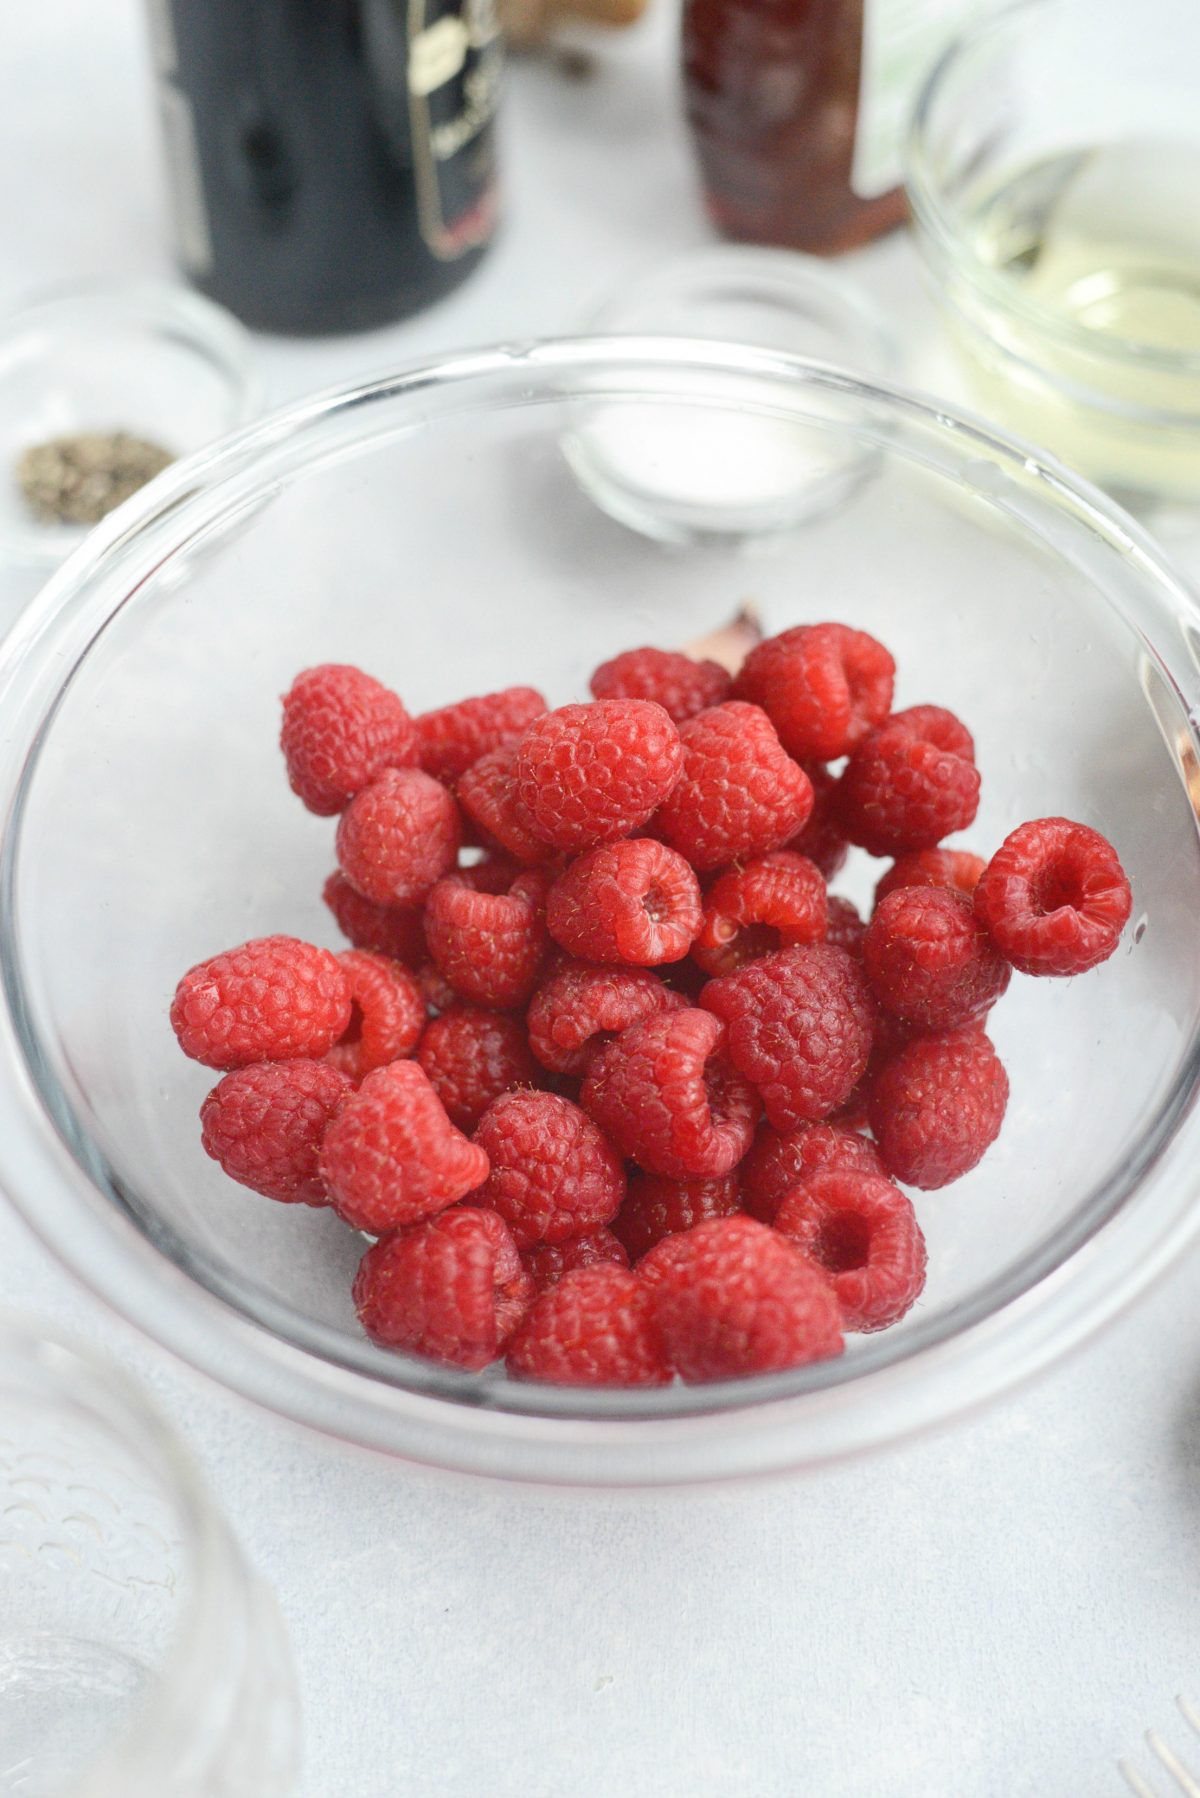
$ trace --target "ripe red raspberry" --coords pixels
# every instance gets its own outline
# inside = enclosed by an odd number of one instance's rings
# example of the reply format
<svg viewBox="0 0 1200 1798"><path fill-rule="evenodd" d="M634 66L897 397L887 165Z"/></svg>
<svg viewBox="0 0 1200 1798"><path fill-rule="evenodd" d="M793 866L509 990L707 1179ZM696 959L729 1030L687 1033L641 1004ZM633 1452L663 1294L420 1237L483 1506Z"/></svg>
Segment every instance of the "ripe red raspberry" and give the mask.
<svg viewBox="0 0 1200 1798"><path fill-rule="evenodd" d="M876 908L891 891L905 887L942 887L959 893L966 898L971 898L985 867L984 859L970 852L951 849L930 849L911 853L899 858L877 883L874 897Z"/></svg>
<svg viewBox="0 0 1200 1798"><path fill-rule="evenodd" d="M628 1256L620 1241L608 1228L601 1226L594 1230L559 1243L540 1243L522 1251L522 1262L540 1294L567 1273L599 1263L628 1267Z"/></svg>
<svg viewBox="0 0 1200 1798"><path fill-rule="evenodd" d="M823 1122L804 1125L784 1134L764 1125L738 1171L742 1206L752 1216L766 1224L773 1224L782 1200L795 1187L802 1184L819 1172L845 1170L882 1177L884 1168L874 1144L850 1128Z"/></svg>
<svg viewBox="0 0 1200 1798"><path fill-rule="evenodd" d="M492 1101L513 1088L536 1085L539 1071L529 1048L524 1027L514 1016L455 1004L427 1025L416 1056L453 1124L463 1131L472 1131Z"/></svg>
<svg viewBox="0 0 1200 1798"><path fill-rule="evenodd" d="M451 1123L423 1069L412 1061L396 1061L367 1075L357 1093L347 1099L325 1135L320 1167L334 1208L351 1226L378 1235L432 1216L483 1184L490 1170L486 1153L465 1138Z"/></svg>
<svg viewBox="0 0 1200 1798"><path fill-rule="evenodd" d="M876 1331L894 1324L909 1310L925 1286L926 1245L910 1201L890 1180L847 1170L818 1173L785 1197L774 1227L828 1274L846 1329L861 1332Z"/></svg>
<svg viewBox="0 0 1200 1798"><path fill-rule="evenodd" d="M513 767L517 795L536 835L558 849L584 849L625 836L645 825L675 785L683 760L677 729L661 706L643 700L598 700L589 704L568 705L535 720L519 742Z"/></svg>
<svg viewBox="0 0 1200 1798"><path fill-rule="evenodd" d="M1008 1099L1008 1078L988 1038L981 1031L963 1030L943 1035L919 1037L909 1042L879 1074L869 1101L870 1124L886 1167L895 1178L919 1188L932 1189L947 1185L974 1167L999 1133Z"/></svg>
<svg viewBox="0 0 1200 1798"><path fill-rule="evenodd" d="M735 1073L726 1056L724 1027L706 1011L687 1009L653 1015L634 1024L592 1058L583 1084L581 1103L616 1145L645 1170L681 1180L730 1173L750 1144L759 1107L751 1088Z"/></svg>
<svg viewBox="0 0 1200 1798"><path fill-rule="evenodd" d="M931 705L896 714L856 750L840 780L839 819L849 839L875 855L899 855L933 847L945 836L970 824L976 816L981 780L973 762L973 744L969 734L953 714Z"/></svg>
<svg viewBox="0 0 1200 1798"><path fill-rule="evenodd" d="M311 812L328 817L339 812L386 768L416 761L417 739L415 725L397 695L352 665L325 664L300 673L284 698L281 740L290 786Z"/></svg>
<svg viewBox="0 0 1200 1798"><path fill-rule="evenodd" d="M827 900L825 882L817 867L805 857L780 850L732 868L718 878L705 896L703 926L690 951L694 960L710 975L728 974L749 961L783 947L823 940L827 928Z"/></svg>
<svg viewBox="0 0 1200 1798"><path fill-rule="evenodd" d="M834 760L849 753L887 717L892 698L895 664L889 652L871 636L837 623L794 627L757 645L748 655L734 684L735 696L761 706L767 712L787 753L797 759Z"/></svg>
<svg viewBox="0 0 1200 1798"><path fill-rule="evenodd" d="M185 1054L211 1067L226 1070L257 1062L322 1057L342 1035L350 1021L351 1003L347 977L333 953L287 936L277 935L251 941L194 966L178 983L170 1012L171 1025Z"/></svg>
<svg viewBox="0 0 1200 1798"><path fill-rule="evenodd" d="M417 1227L385 1236L366 1251L354 1281L353 1297L363 1329L378 1343L477 1372L495 1360L522 1319L533 1296L533 1286L508 1231L494 1212L459 1206Z"/></svg>
<svg viewBox="0 0 1200 1798"><path fill-rule="evenodd" d="M492 1207L504 1218L520 1248L542 1241L562 1242L608 1222L616 1215L625 1193L625 1175L620 1159L600 1129L576 1104L547 1092L519 1091L500 1096L488 1109L474 1132L473 1142L486 1153L492 1169L476 1200Z"/></svg>
<svg viewBox="0 0 1200 1798"><path fill-rule="evenodd" d="M338 823L336 844L338 860L344 874L363 897L386 906L410 906L422 901L435 882L454 867L461 841L461 821L453 796L438 782L417 768L388 769L352 801Z"/></svg>
<svg viewBox="0 0 1200 1798"><path fill-rule="evenodd" d="M733 701L707 710L679 727L684 763L679 781L657 815L656 824L664 839L698 870L711 869L735 860L779 848L807 822L812 808L812 787L807 775L783 750L767 715L756 706Z"/></svg>
<svg viewBox="0 0 1200 1798"><path fill-rule="evenodd" d="M569 960L534 993L527 1015L530 1047L544 1067L556 1072L582 1076L592 1055L605 1043L638 1020L659 1011L679 1009L686 1001L645 968L598 967Z"/></svg>
<svg viewBox="0 0 1200 1798"><path fill-rule="evenodd" d="M430 892L425 909L425 933L433 962L462 999L503 1010L523 1006L532 992L546 945L544 903L548 876L538 870L527 870L517 876L506 893L477 892L456 874L439 881Z"/></svg>
<svg viewBox="0 0 1200 1798"><path fill-rule="evenodd" d="M496 749L515 743L534 719L548 710L543 696L531 687L518 686L471 698L420 715L414 720L421 768L438 779L451 785L482 757Z"/></svg>
<svg viewBox="0 0 1200 1798"><path fill-rule="evenodd" d="M552 859L556 852L533 832L530 820L518 798L513 771L516 757L516 744L507 744L482 756L459 778L455 790L464 813L486 842L496 845L523 865L537 865Z"/></svg>
<svg viewBox="0 0 1200 1798"><path fill-rule="evenodd" d="M736 1172L709 1179L678 1181L651 1174L638 1173L631 1176L625 1200L613 1224L613 1232L636 1263L664 1238L686 1231L711 1218L732 1215L741 1210Z"/></svg>
<svg viewBox="0 0 1200 1798"><path fill-rule="evenodd" d="M659 1268L651 1285L655 1314L667 1358L684 1380L692 1383L748 1376L790 1368L840 1354L843 1345L841 1321L835 1296L821 1271L779 1234L747 1217L725 1217L706 1222L674 1241L681 1245L669 1265Z"/></svg>
<svg viewBox="0 0 1200 1798"><path fill-rule="evenodd" d="M591 676L590 689L596 699L639 699L657 702L677 724L728 698L731 682L728 672L715 661L697 661L679 652L646 647L627 651L600 665Z"/></svg>
<svg viewBox="0 0 1200 1798"><path fill-rule="evenodd" d="M414 975L398 963L367 952L350 950L337 956L347 978L352 1002L350 1020L338 1043L328 1052L327 1061L357 1083L371 1070L412 1053L420 1038L426 1019L424 996Z"/></svg>
<svg viewBox="0 0 1200 1798"><path fill-rule="evenodd" d="M1131 910L1131 888L1114 848L1099 832L1059 817L1025 823L1008 836L981 876L974 895L977 914L999 949L1018 970L1031 975L1068 976L1085 972L1113 954Z"/></svg>
<svg viewBox="0 0 1200 1798"><path fill-rule="evenodd" d="M863 943L863 963L876 996L886 1010L911 1025L925 1031L952 1030L984 1015L1008 987L1012 971L976 918L970 899L942 887L911 886L899 888L884 898L873 916Z"/></svg>
<svg viewBox="0 0 1200 1798"><path fill-rule="evenodd" d="M785 846L788 850L805 856L817 866L827 882L831 882L846 861L849 845L837 819L838 780L820 763L808 762L803 766L813 790L813 808L807 823Z"/></svg>
<svg viewBox="0 0 1200 1798"><path fill-rule="evenodd" d="M553 883L547 901L547 925L552 938L573 956L586 960L650 966L681 960L701 927L702 905L699 882L683 856L654 839L642 837L604 845L576 858Z"/></svg>
<svg viewBox="0 0 1200 1798"><path fill-rule="evenodd" d="M665 1384L673 1377L662 1353L651 1294L634 1273L616 1266L592 1265L567 1273L537 1298L509 1346L506 1368L514 1378L588 1387L626 1387Z"/></svg>
<svg viewBox="0 0 1200 1798"><path fill-rule="evenodd" d="M322 896L342 933L356 948L380 954L411 967L419 966L426 953L422 912L420 907L404 908L379 905L362 897L340 871L336 871L326 880Z"/></svg>
<svg viewBox="0 0 1200 1798"><path fill-rule="evenodd" d="M854 905L844 898L834 895L827 899L827 925L825 935L826 941L843 949L857 959L861 958L863 942L867 926Z"/></svg>
<svg viewBox="0 0 1200 1798"><path fill-rule="evenodd" d="M770 1124L782 1131L825 1116L845 1100L866 1067L874 1032L875 1008L862 968L845 950L823 943L783 950L707 984L700 1003L728 1025L728 1052L735 1069L759 1091Z"/></svg>
<svg viewBox="0 0 1200 1798"><path fill-rule="evenodd" d="M278 1201L322 1205L328 1200L317 1166L321 1145L329 1121L352 1088L350 1080L335 1069L309 1059L257 1064L228 1072L206 1098L201 1108L202 1146L230 1178L260 1194Z"/></svg>

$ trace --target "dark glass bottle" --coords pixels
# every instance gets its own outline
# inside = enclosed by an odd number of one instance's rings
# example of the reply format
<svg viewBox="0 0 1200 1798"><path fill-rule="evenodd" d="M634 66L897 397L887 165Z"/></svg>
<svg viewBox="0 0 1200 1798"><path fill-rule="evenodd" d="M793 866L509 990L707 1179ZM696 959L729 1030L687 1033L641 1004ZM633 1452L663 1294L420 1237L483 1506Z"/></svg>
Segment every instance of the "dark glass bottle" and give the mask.
<svg viewBox="0 0 1200 1798"><path fill-rule="evenodd" d="M502 53L494 0L151 0L151 14L180 261L193 284L255 328L303 335L374 327L424 307L456 286L478 260L493 230L495 207L493 129Z"/></svg>

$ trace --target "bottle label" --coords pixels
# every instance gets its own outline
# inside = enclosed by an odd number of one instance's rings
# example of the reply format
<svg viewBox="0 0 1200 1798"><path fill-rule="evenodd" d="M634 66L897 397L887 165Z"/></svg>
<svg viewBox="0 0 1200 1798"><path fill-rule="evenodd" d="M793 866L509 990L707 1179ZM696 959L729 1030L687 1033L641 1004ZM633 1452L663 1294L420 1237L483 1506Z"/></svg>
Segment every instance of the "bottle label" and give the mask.
<svg viewBox="0 0 1200 1798"><path fill-rule="evenodd" d="M495 222L494 158L491 127L499 95L503 55L496 0L409 0L407 80L420 229L428 248L440 260L452 260L488 240Z"/></svg>
<svg viewBox="0 0 1200 1798"><path fill-rule="evenodd" d="M896 187L901 177L902 143L921 84L934 62L954 34L984 10L991 0L863 0L863 28L859 99L851 184L859 198L872 199Z"/></svg>

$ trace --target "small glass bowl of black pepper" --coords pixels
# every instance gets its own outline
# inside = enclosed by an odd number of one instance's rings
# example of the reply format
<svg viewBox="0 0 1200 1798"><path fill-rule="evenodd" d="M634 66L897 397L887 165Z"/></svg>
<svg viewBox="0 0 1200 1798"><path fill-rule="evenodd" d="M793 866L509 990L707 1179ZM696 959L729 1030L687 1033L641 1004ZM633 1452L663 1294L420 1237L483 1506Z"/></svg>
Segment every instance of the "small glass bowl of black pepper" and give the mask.
<svg viewBox="0 0 1200 1798"><path fill-rule="evenodd" d="M225 310L196 295L169 286L96 284L51 290L30 298L0 320L0 561L50 567L62 560L92 527L169 463L249 421L261 409L262 391L247 333Z"/></svg>

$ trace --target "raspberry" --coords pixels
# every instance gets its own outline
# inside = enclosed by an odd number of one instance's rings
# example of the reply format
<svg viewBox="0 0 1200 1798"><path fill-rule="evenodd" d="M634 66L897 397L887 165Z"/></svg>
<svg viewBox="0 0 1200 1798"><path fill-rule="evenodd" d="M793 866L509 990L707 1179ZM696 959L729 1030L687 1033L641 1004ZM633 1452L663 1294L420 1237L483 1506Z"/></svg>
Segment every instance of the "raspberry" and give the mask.
<svg viewBox="0 0 1200 1798"><path fill-rule="evenodd" d="M716 662L705 660L695 661L685 654L648 647L626 651L596 668L591 678L589 688L596 699L637 699L655 701L676 724L728 698L731 682L728 672Z"/></svg>
<svg viewBox="0 0 1200 1798"><path fill-rule="evenodd" d="M566 1273L599 1263L628 1267L629 1259L625 1249L615 1235L604 1225L560 1243L538 1243L522 1252L522 1262L540 1294Z"/></svg>
<svg viewBox="0 0 1200 1798"><path fill-rule="evenodd" d="M320 1147L327 1125L352 1087L349 1079L332 1067L311 1060L254 1064L227 1073L205 1099L201 1109L202 1146L230 1178L260 1194L278 1201L325 1205L326 1192L318 1170Z"/></svg>
<svg viewBox="0 0 1200 1798"><path fill-rule="evenodd" d="M839 1125L823 1122L805 1125L784 1134L764 1125L738 1171L742 1205L749 1214L765 1224L773 1224L782 1200L793 1189L821 1171L844 1170L879 1176L885 1171L876 1148L867 1138Z"/></svg>
<svg viewBox="0 0 1200 1798"><path fill-rule="evenodd" d="M556 1072L582 1076L592 1055L605 1043L638 1020L659 1011L678 1009L685 1003L682 996L669 990L657 976L641 968L598 967L570 960L536 990L527 1013L530 1047L544 1067Z"/></svg>
<svg viewBox="0 0 1200 1798"><path fill-rule="evenodd" d="M772 1372L835 1356L842 1351L842 1328L837 1302L824 1275L782 1236L749 1218L728 1216L703 1223L683 1237L669 1239L680 1245L670 1264L658 1270L652 1285L654 1312L667 1358L684 1380L694 1383Z"/></svg>
<svg viewBox="0 0 1200 1798"><path fill-rule="evenodd" d="M761 706L767 712L786 751L796 759L833 760L852 752L870 731L887 717L892 698L895 664L889 652L871 636L840 624L828 623L792 628L757 645L748 655L734 684L735 696Z"/></svg>
<svg viewBox="0 0 1200 1798"><path fill-rule="evenodd" d="M377 1235L429 1217L473 1191L488 1177L489 1165L485 1152L466 1139L451 1123L423 1069L411 1061L396 1061L367 1075L357 1093L347 1099L326 1133L320 1164L333 1207L351 1226Z"/></svg>
<svg viewBox="0 0 1200 1798"><path fill-rule="evenodd" d="M347 665L325 664L300 673L283 699L281 742L291 787L310 811L326 817L342 811L351 799L386 768L416 761L417 737L413 721L396 695L359 669Z"/></svg>
<svg viewBox="0 0 1200 1798"><path fill-rule="evenodd" d="M178 983L170 1012L171 1025L185 1054L211 1067L226 1070L257 1062L322 1057L344 1033L352 1014L347 975L330 952L287 936L277 935L251 941L194 966Z"/></svg>
<svg viewBox="0 0 1200 1798"><path fill-rule="evenodd" d="M512 1377L574 1386L623 1387L665 1384L673 1377L663 1355L655 1320L653 1297L635 1274L617 1266L589 1265L566 1273L537 1298L509 1346L506 1365Z"/></svg>
<svg viewBox="0 0 1200 1798"><path fill-rule="evenodd" d="M598 700L589 704L565 706L534 721L519 742L513 766L517 795L536 835L558 849L584 849L624 836L646 824L677 782L683 759L677 729L661 706L643 700Z"/></svg>
<svg viewBox="0 0 1200 1798"><path fill-rule="evenodd" d="M434 964L428 962L416 969L416 977L424 998L428 1013L435 1015L459 1006L460 1002L457 994Z"/></svg>
<svg viewBox="0 0 1200 1798"><path fill-rule="evenodd" d="M849 839L875 855L898 855L934 847L945 836L970 824L976 816L981 779L974 765L972 739L952 713L924 705L895 715L856 750L840 780L839 819Z"/></svg>
<svg viewBox="0 0 1200 1798"><path fill-rule="evenodd" d="M530 1052L524 1027L511 1015L454 1004L426 1026L416 1057L453 1124L463 1131L472 1131L492 1101L513 1088L536 1085L538 1069Z"/></svg>
<svg viewBox="0 0 1200 1798"><path fill-rule="evenodd" d="M838 896L830 896L827 901L827 925L825 935L825 941L841 948L856 958L861 958L863 942L867 926L855 907L850 901Z"/></svg>
<svg viewBox="0 0 1200 1798"><path fill-rule="evenodd" d="M931 1190L948 1184L974 1167L999 1133L1008 1099L1008 1078L988 1038L980 1031L963 1030L943 1035L916 1038L903 1047L880 1073L869 1101L870 1123L887 1170L904 1183Z"/></svg>
<svg viewBox="0 0 1200 1798"><path fill-rule="evenodd" d="M745 856L759 855L780 847L806 823L812 808L812 787L807 775L783 750L767 715L756 706L732 701L707 710L680 726L683 760L681 779L659 811L656 824L664 839L698 869L711 869Z"/></svg>
<svg viewBox="0 0 1200 1798"><path fill-rule="evenodd" d="M414 720L421 769L438 779L451 785L485 754L516 742L533 720L548 710L543 696L531 687L518 686L471 698L420 715Z"/></svg>
<svg viewBox="0 0 1200 1798"><path fill-rule="evenodd" d="M455 789L464 813L487 839L523 864L535 865L553 858L554 851L533 833L531 823L518 798L513 772L517 745L509 744L492 751L478 759L459 779Z"/></svg>
<svg viewBox="0 0 1200 1798"><path fill-rule="evenodd" d="M519 1091L502 1095L491 1104L474 1132L473 1142L486 1153L492 1169L476 1200L493 1208L504 1218L520 1248L542 1241L562 1242L608 1222L616 1215L626 1190L622 1163L604 1134L582 1110L567 1099L545 1092Z"/></svg>
<svg viewBox="0 0 1200 1798"><path fill-rule="evenodd" d="M366 1251L353 1284L353 1299L364 1331L380 1344L478 1372L496 1358L523 1317L534 1291L508 1230L494 1212L460 1206L414 1228L384 1237Z"/></svg>
<svg viewBox="0 0 1200 1798"><path fill-rule="evenodd" d="M656 1288L667 1274L686 1259L688 1252L688 1233L675 1233L661 1239L638 1263L636 1273L646 1288Z"/></svg>
<svg viewBox="0 0 1200 1798"><path fill-rule="evenodd" d="M899 858L877 883L874 897L876 908L889 893L899 888L928 886L947 888L971 899L985 866L983 858L966 851L947 849L930 849L913 852Z"/></svg>
<svg viewBox="0 0 1200 1798"><path fill-rule="evenodd" d="M359 894L342 873L338 871L330 875L325 884L322 896L342 933L356 948L380 954L411 967L418 966L426 954L422 910L418 907L404 908L379 905Z"/></svg>
<svg viewBox="0 0 1200 1798"><path fill-rule="evenodd" d="M892 891L880 904L867 930L863 945L863 963L877 998L886 1010L918 1029L930 1031L954 1029L986 1013L1008 986L1012 971L977 920L970 900L943 887L909 886Z"/></svg>
<svg viewBox="0 0 1200 1798"><path fill-rule="evenodd" d="M441 784L417 768L388 769L352 801L338 823L336 845L339 863L345 876L362 896L384 906L407 906L421 902L435 882L454 866L461 840L461 823L454 799Z"/></svg>
<svg viewBox="0 0 1200 1798"><path fill-rule="evenodd" d="M732 1069L725 1053L725 1028L704 1010L686 1009L656 1014L635 1023L593 1057L584 1081L580 1102L619 1148L646 1170L680 1180L721 1175L732 1171L751 1141L759 1107L751 1089Z"/></svg>
<svg viewBox="0 0 1200 1798"><path fill-rule="evenodd" d="M837 819L837 798L839 783L821 763L809 762L803 765L813 790L813 808L808 821L800 832L785 845L788 850L805 856L817 866L829 883L845 864L849 845Z"/></svg>
<svg viewBox="0 0 1200 1798"><path fill-rule="evenodd" d="M823 943L780 951L706 985L700 1003L728 1025L728 1054L735 1068L760 1092L769 1122L780 1131L821 1118L843 1102L866 1067L874 1030L875 1008L862 968L842 949Z"/></svg>
<svg viewBox="0 0 1200 1798"><path fill-rule="evenodd" d="M652 838L633 838L599 847L578 857L554 882L547 900L547 926L553 939L573 956L586 960L648 966L680 960L687 952L702 923L702 898L695 874L681 855Z"/></svg>
<svg viewBox="0 0 1200 1798"><path fill-rule="evenodd" d="M544 905L547 877L539 870L527 870L517 876L506 893L477 892L457 874L439 881L430 892L425 909L425 934L434 963L462 999L501 1010L523 1006L532 991L546 944Z"/></svg>
<svg viewBox="0 0 1200 1798"><path fill-rule="evenodd" d="M896 1322L909 1310L925 1286L926 1246L911 1203L890 1180L847 1170L818 1173L785 1197L774 1226L829 1275L845 1329L863 1332L879 1330Z"/></svg>
<svg viewBox="0 0 1200 1798"><path fill-rule="evenodd" d="M351 950L337 957L348 981L352 1005L350 1021L337 1044L329 1052L327 1061L357 1082L374 1069L412 1053L419 1040L426 1021L425 999L414 975L397 963L367 952Z"/></svg>
<svg viewBox="0 0 1200 1798"><path fill-rule="evenodd" d="M809 859L783 850L733 868L716 880L705 897L703 926L692 948L693 959L711 975L730 973L747 962L776 949L821 940L826 934L827 912L825 880Z"/></svg>
<svg viewBox="0 0 1200 1798"><path fill-rule="evenodd" d="M1033 976L1071 976L1098 965L1114 953L1131 909L1131 888L1114 848L1099 832L1060 817L1025 823L1008 836L981 876L975 892L976 913L1000 950L1017 969Z"/></svg>
<svg viewBox="0 0 1200 1798"><path fill-rule="evenodd" d="M612 1230L634 1261L638 1261L666 1237L686 1231L711 1218L730 1215L741 1211L736 1172L715 1178L679 1181L641 1172L630 1179L627 1194Z"/></svg>

